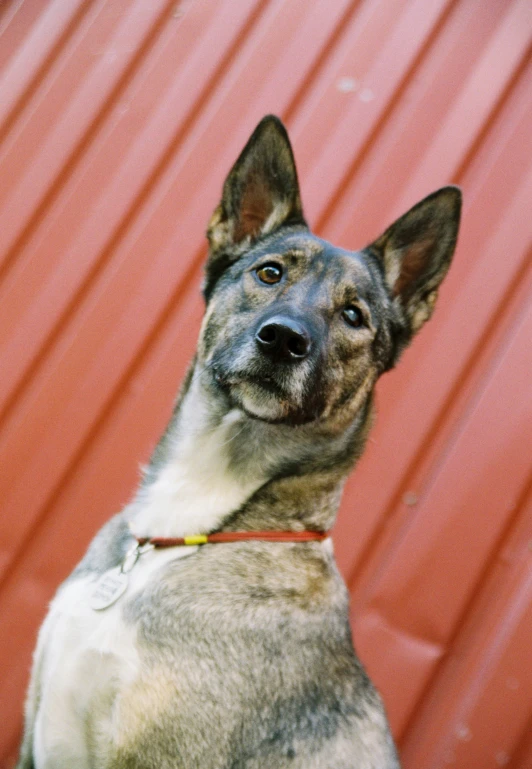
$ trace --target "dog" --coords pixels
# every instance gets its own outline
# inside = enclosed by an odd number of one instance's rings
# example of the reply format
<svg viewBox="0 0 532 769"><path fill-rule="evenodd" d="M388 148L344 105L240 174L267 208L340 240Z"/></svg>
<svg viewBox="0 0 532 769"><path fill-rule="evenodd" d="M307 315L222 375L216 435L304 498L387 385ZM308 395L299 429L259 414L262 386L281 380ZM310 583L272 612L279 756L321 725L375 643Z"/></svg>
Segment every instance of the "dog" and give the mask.
<svg viewBox="0 0 532 769"><path fill-rule="evenodd" d="M446 186L422 200L363 250L354 252L333 246L310 232L303 214L293 152L284 126L276 116L266 116L257 126L224 183L222 198L208 225L209 252L204 283L206 310L197 348L168 427L156 449L133 500L98 533L80 564L57 592L39 635L27 701L19 769L289 769L390 769L400 767L382 703L355 654L348 622L348 593L335 564L330 536L346 476L362 452L372 420L374 387L378 377L392 366L431 313L456 245L462 197L458 187Z"/></svg>

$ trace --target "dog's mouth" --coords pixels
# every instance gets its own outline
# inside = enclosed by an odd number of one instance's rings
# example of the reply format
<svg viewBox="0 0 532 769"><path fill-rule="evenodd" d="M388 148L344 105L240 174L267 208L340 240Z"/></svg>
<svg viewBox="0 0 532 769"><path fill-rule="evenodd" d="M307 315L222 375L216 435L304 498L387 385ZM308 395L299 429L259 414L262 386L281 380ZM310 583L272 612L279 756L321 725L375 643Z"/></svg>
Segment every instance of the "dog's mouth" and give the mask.
<svg viewBox="0 0 532 769"><path fill-rule="evenodd" d="M290 381L284 383L271 373L243 372L224 372L219 366L212 366L213 378L216 385L230 401L233 407L238 407L249 417L274 424L301 425L315 420L321 411L316 396L312 397L294 387L290 388Z"/></svg>

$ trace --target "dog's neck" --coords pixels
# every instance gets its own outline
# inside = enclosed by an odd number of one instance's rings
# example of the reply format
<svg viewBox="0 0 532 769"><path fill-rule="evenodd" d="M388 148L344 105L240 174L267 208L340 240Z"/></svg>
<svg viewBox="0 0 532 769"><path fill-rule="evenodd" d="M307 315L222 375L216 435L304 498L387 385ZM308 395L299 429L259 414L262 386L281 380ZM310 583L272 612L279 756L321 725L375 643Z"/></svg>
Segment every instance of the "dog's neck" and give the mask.
<svg viewBox="0 0 532 769"><path fill-rule="evenodd" d="M352 429L335 435L312 426L290 427L286 425L273 425L250 417L238 409L230 406L223 395L199 373L193 371L186 386L168 430L157 450L144 482L129 509L129 521L136 536L179 537L225 529L266 529L300 530L306 528L328 528L334 520L345 478L352 465L352 454L359 454L365 437L366 409Z"/></svg>

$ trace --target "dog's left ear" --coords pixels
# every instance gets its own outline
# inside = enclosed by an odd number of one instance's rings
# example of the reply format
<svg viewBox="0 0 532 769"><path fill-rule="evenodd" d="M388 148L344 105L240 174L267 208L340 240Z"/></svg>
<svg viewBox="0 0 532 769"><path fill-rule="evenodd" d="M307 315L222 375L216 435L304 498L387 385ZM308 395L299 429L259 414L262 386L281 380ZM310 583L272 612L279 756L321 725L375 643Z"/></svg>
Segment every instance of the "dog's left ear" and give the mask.
<svg viewBox="0 0 532 769"><path fill-rule="evenodd" d="M368 248L370 252L377 255L382 262L386 284L393 299L400 307L408 323L408 340L430 318L436 301L439 286L447 272L455 249L460 218L462 196L459 187L447 186L431 194L416 205L394 223Z"/></svg>
<svg viewBox="0 0 532 769"><path fill-rule="evenodd" d="M209 294L212 286L224 269L237 258L251 243L284 225L291 224L306 224L303 215L296 169L292 148L285 128L279 118L269 114L261 120L248 141L224 183L222 198L212 216L208 226L207 235L210 246L205 293Z"/></svg>

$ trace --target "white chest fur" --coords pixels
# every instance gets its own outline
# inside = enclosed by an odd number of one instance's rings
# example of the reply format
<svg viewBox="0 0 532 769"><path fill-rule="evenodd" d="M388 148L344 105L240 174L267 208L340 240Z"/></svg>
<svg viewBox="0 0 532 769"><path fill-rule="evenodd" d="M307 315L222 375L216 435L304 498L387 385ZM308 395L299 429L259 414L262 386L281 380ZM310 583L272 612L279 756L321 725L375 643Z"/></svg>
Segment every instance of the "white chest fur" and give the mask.
<svg viewBox="0 0 532 769"><path fill-rule="evenodd" d="M130 573L127 591L116 603L103 611L94 611L89 604L95 581L94 576L84 576L63 586L52 603L49 614L41 629L36 655L36 663L40 668L40 699L34 734L34 758L36 769L71 767L83 769L90 766L91 758L87 751L87 726L89 719L103 741L112 742L116 736L113 732L114 717L121 698L136 679L141 662L135 629L124 621L123 610L125 601L145 586L152 579L158 579L158 572L171 560L189 555L198 548L190 547L184 550L149 551L140 558Z"/></svg>
<svg viewBox="0 0 532 769"><path fill-rule="evenodd" d="M98 740L112 744L117 740L116 725L120 720L120 702L137 678L142 663L135 627L125 622L123 610L127 600L151 580L159 577L157 572L171 560L191 554L196 547L145 552L129 573L127 592L114 603L101 611L95 611L90 604L97 580L97 576L84 576L63 586L52 603L50 612L41 630L36 653L36 668L39 679L39 704L34 733L34 758L36 769L89 769L93 762L87 746L87 725L99 735ZM156 478L142 488L127 512L132 532L138 536L177 537L206 532L217 527L226 515L240 506L267 478L260 468L236 473L230 467L229 443L241 433L244 416L238 409L230 411L215 421L208 412L199 385L192 385L183 402L178 427L164 464L158 469Z"/></svg>
<svg viewBox="0 0 532 769"><path fill-rule="evenodd" d="M229 444L238 437L243 428L242 421L247 418L237 409L230 410L215 426L211 426L197 385L192 387L182 406L178 434L167 461L158 471L156 479L141 490L132 507L131 526L137 536L179 537L211 531L219 525L227 514L239 508L245 500L267 480L267 474L256 469L250 472L248 468L237 473L230 468Z"/></svg>

